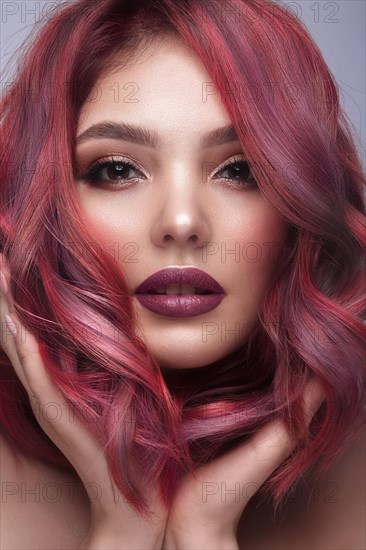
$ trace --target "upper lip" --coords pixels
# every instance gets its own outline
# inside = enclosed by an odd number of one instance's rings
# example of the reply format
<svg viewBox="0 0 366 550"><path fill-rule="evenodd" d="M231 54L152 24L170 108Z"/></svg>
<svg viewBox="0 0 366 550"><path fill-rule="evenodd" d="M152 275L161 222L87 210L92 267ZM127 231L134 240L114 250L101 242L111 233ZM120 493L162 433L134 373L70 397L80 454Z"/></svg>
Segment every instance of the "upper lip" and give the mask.
<svg viewBox="0 0 366 550"><path fill-rule="evenodd" d="M171 284L185 284L194 286L196 288L220 294L225 292L224 290L218 282L204 271L196 268L165 268L153 274L146 279L136 288L135 293L146 293L157 288L165 287Z"/></svg>

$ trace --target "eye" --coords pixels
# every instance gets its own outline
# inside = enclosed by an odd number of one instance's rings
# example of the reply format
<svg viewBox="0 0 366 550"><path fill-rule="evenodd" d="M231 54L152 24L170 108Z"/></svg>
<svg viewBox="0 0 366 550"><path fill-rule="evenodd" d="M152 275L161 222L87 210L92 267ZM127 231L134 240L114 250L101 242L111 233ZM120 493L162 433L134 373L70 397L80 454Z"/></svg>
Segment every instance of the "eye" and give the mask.
<svg viewBox="0 0 366 550"><path fill-rule="evenodd" d="M247 187L257 187L257 183L250 166L248 162L241 158L233 158L232 161L227 163L219 168L215 175L222 174L226 172L229 173L229 177L219 177L219 179L228 180L233 181L240 186Z"/></svg>
<svg viewBox="0 0 366 550"><path fill-rule="evenodd" d="M78 178L96 186L102 186L119 187L127 185L131 181L136 181L141 179L145 179L145 177L137 166L130 160L111 157L106 159L101 159L92 164L83 175ZM139 175L131 177L131 172Z"/></svg>

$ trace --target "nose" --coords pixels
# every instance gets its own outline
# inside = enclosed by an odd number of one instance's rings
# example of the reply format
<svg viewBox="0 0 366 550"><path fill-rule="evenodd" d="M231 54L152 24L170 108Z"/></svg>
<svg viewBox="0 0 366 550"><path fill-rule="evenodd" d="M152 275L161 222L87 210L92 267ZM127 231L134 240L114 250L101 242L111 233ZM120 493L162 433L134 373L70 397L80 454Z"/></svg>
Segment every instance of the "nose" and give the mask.
<svg viewBox="0 0 366 550"><path fill-rule="evenodd" d="M201 248L210 241L212 232L210 218L209 205L207 203L203 209L202 200L198 197L197 188L193 189L183 185L180 190L173 189L159 202L159 206L152 228L152 240L155 245L159 247L173 247L181 249L188 248L192 249Z"/></svg>

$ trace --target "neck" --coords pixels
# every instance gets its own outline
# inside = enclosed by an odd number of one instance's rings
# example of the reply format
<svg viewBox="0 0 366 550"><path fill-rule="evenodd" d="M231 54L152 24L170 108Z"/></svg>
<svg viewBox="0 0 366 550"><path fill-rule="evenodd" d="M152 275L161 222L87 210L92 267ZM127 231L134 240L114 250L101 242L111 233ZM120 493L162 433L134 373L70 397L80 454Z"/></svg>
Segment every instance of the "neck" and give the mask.
<svg viewBox="0 0 366 550"><path fill-rule="evenodd" d="M205 381L210 381L218 375L237 366L242 365L245 361L245 357L243 345L228 355L214 362L199 367L178 369L160 366L160 369L167 384L171 386L178 387L190 386L198 384Z"/></svg>

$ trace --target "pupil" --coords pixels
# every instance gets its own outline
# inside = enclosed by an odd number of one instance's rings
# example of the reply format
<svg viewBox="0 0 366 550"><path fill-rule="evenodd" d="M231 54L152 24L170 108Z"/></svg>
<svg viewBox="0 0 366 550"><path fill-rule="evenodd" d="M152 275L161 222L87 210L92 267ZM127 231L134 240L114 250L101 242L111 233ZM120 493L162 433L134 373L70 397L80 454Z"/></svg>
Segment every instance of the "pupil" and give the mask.
<svg viewBox="0 0 366 550"><path fill-rule="evenodd" d="M234 164L233 163L232 168L233 170L235 175L240 177L241 176L245 179L249 177L248 168L248 164L245 162L238 162Z"/></svg>
<svg viewBox="0 0 366 550"><path fill-rule="evenodd" d="M127 172L129 169L130 168L123 164L117 164L113 166L110 166L107 168L108 178L109 176L112 180L114 177L122 177L124 171L127 167Z"/></svg>

